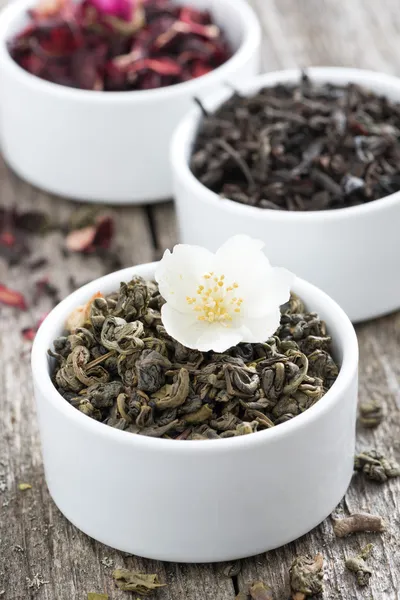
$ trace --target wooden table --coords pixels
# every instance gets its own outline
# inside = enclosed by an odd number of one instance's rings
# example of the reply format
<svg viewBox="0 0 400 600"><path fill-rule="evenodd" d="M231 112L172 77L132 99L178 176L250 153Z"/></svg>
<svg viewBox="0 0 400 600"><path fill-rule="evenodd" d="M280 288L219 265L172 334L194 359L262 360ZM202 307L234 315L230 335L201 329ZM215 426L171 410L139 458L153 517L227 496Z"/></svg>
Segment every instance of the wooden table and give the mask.
<svg viewBox="0 0 400 600"><path fill-rule="evenodd" d="M399 599L400 579L399 510L400 478L379 486L356 477L344 500L344 512L369 511L380 514L388 521L386 534L362 534L342 540L334 538L330 519L303 538L278 550L242 561L240 575L230 578L223 574L224 565L185 565L153 562L118 552L93 541L69 524L50 499L44 480L29 364L30 345L21 337L21 329L35 323L51 306L50 299L42 298L37 305L30 305L26 312L0 307L0 546L0 598L7 600L86 600L88 592L107 592L111 600L121 600L135 597L114 588L111 576L113 566L132 568L158 575L169 586L156 592L158 600L233 600L237 591L255 579L262 579L273 588L275 600L289 598L288 569L296 554L322 552L326 559L325 600L380 599ZM397 0L252 0L264 26L264 69L324 65L356 66L400 74L400 8ZM374 394L383 399L387 418L376 430L358 429L358 445L361 450L376 445L400 458L400 317L399 313L357 327L361 353L360 368L360 398L365 399ZM172 203L149 207L116 208L111 210L116 223L116 241L124 267L159 258L163 249L173 246L177 239L174 211ZM47 256L48 265L32 273L25 264L12 267L0 258L0 281L24 293L31 299L35 281L46 275L58 286L62 296L70 292L68 277L74 273L79 284L102 275L105 269L98 258L63 254L64 236L59 232L31 240L32 258ZM65 222L76 209L76 204L49 196L19 180L1 164L0 206L18 206L19 210L39 208L49 212L54 219ZM358 589L353 575L344 569L344 559L371 541L375 544L373 558L369 561L375 571L367 590ZM22 482L31 483L32 489L20 492L17 485Z"/></svg>

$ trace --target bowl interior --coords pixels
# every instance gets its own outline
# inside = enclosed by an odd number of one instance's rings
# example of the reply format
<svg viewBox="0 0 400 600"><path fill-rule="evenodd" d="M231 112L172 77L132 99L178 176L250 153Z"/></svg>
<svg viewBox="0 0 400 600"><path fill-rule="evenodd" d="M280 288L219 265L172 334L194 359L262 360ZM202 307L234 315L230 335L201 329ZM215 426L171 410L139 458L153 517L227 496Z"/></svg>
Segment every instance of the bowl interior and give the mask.
<svg viewBox="0 0 400 600"><path fill-rule="evenodd" d="M37 333L32 350L32 366L35 382L41 393L47 395L64 413L87 424L90 420L91 426L113 431L113 435L123 435L136 440L140 438L149 439L144 436L132 436L91 420L66 402L53 385L50 378L52 363L47 356L47 350L52 347L54 339L63 333L65 321L73 309L87 301L97 292L109 293L117 290L121 281L129 281L134 274L139 275L147 279L153 279L156 262L122 270L89 283L73 293L58 305L47 317ZM319 289L296 277L293 289L304 301L308 309L317 312L326 322L328 330L334 341L333 348L334 356L341 368L337 379L322 401L318 403L299 416L270 430L251 436L243 437L257 438L264 435L282 435L293 427L300 426L305 420L317 417L320 411L328 410L330 404L337 401L348 387L357 370L358 360L358 346L354 329L345 313L332 299ZM170 440L151 439L147 443L175 443ZM217 444L236 443L240 442L225 439L216 441ZM194 441L189 444L203 444Z"/></svg>
<svg viewBox="0 0 400 600"><path fill-rule="evenodd" d="M317 67L307 69L307 73L313 82L320 84L330 83L338 85L345 85L349 83L355 83L391 100L400 102L400 78L372 71L337 67ZM171 159L175 170L184 176L186 181L200 192L205 200L221 202L216 193L208 189L195 177L190 168L190 161L195 141L202 117L202 112L196 106L181 122L176 131L171 148ZM293 219L324 215L340 215L342 211L354 211L369 209L376 201L363 205L332 210L299 212L292 212L267 209L239 204L228 199L223 199L226 208L241 212L248 211L260 217L264 214L277 219L284 218ZM302 72L298 69L292 69L264 74L253 78L237 88L238 92L244 95L250 95L265 87L272 87L279 83L298 83ZM228 89L211 96L204 101L205 108L210 111L214 111L226 101L232 94L232 90ZM380 199L379 203L392 196L399 195L395 193Z"/></svg>

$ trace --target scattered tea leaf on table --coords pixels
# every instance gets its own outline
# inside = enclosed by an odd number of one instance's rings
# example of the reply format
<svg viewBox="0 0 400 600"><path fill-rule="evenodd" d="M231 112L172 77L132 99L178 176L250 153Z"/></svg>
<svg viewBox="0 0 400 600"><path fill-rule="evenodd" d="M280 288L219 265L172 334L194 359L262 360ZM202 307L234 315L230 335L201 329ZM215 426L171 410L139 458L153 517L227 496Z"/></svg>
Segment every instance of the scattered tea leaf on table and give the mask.
<svg viewBox="0 0 400 600"><path fill-rule="evenodd" d="M334 532L337 537L345 537L353 533L360 532L383 532L386 528L384 521L380 516L368 514L369 513L357 513L344 518L338 519L333 518L333 528Z"/></svg>
<svg viewBox="0 0 400 600"><path fill-rule="evenodd" d="M237 576L240 572L242 567L242 563L241 560L237 560L224 566L223 571L224 576L229 578Z"/></svg>
<svg viewBox="0 0 400 600"><path fill-rule="evenodd" d="M388 458L382 453L374 449L367 451L365 451L355 456L354 469L364 474L367 478L378 482L383 483L389 479L400 476L400 466L394 458Z"/></svg>
<svg viewBox="0 0 400 600"><path fill-rule="evenodd" d="M308 597L322 593L323 589L323 574L324 560L322 554L318 554L313 558L307 555L298 556L293 562L290 568L290 582L293 600L303 600Z"/></svg>
<svg viewBox="0 0 400 600"><path fill-rule="evenodd" d="M32 485L28 483L19 483L18 485L18 489L21 491L25 491L31 489L32 487Z"/></svg>
<svg viewBox="0 0 400 600"><path fill-rule="evenodd" d="M274 600L273 593L272 595L272 590L261 581L254 582L249 588L249 592L252 600Z"/></svg>
<svg viewBox="0 0 400 600"><path fill-rule="evenodd" d="M107 594L97 593L89 592L87 596L87 600L109 600L109 595Z"/></svg>
<svg viewBox="0 0 400 600"><path fill-rule="evenodd" d="M249 594L248 594L243 591L241 591L236 595L235 600L249 600L250 597Z"/></svg>
<svg viewBox="0 0 400 600"><path fill-rule="evenodd" d="M155 590L166 585L159 582L157 574L146 574L126 569L116 569L112 575L119 589L126 591L130 591L145 596L147 596Z"/></svg>
<svg viewBox="0 0 400 600"><path fill-rule="evenodd" d="M357 578L357 582L359 586L363 587L368 585L371 575L373 574L373 570L366 564L366 561L370 556L373 548L373 544L369 544L364 547L359 555L349 558L345 561L345 565L347 569L355 573Z"/></svg>
<svg viewBox="0 0 400 600"><path fill-rule="evenodd" d="M383 407L381 402L375 399L370 399L360 403L359 408L359 420L362 425L367 428L374 428L378 426L382 421L384 416Z"/></svg>

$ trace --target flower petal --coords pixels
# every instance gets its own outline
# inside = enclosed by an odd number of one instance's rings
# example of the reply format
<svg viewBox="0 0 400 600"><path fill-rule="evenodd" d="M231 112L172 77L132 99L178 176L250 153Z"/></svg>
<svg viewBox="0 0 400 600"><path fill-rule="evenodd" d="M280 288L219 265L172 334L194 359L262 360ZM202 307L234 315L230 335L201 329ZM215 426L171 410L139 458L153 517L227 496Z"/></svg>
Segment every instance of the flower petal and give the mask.
<svg viewBox="0 0 400 600"><path fill-rule="evenodd" d="M170 304L165 304L161 310L163 324L168 334L175 339L184 345L189 348L197 349L203 352L211 350L218 352L222 352L239 343L243 340L243 332L242 328L235 328L225 327L218 323L210 323L198 320L195 313L184 314L172 308Z"/></svg>
<svg viewBox="0 0 400 600"><path fill-rule="evenodd" d="M231 284L234 280L238 283L237 296L243 299L242 309L244 314L250 318L260 317L289 300L290 290L293 280L293 275L285 269L272 267L262 250L264 243L259 240L255 240L245 235L238 235L227 241L216 253L216 270L224 273L227 281Z"/></svg>
<svg viewBox="0 0 400 600"><path fill-rule="evenodd" d="M158 266L155 273L155 278L159 286L160 293L168 303L176 309L182 312L193 312L192 307L186 301L187 296L191 297L195 295L202 276L213 268L214 260L214 256L211 252L201 247L181 244L174 247L173 253L166 249L163 257Z"/></svg>
<svg viewBox="0 0 400 600"><path fill-rule="evenodd" d="M220 324L208 324L201 336L197 339L195 348L203 352L210 350L217 352L223 352L243 341L243 333L242 328L225 327Z"/></svg>
<svg viewBox="0 0 400 600"><path fill-rule="evenodd" d="M259 286L256 292L251 295L245 293L240 295L245 296L243 306L243 313L248 318L259 318L287 302L290 297L290 292L294 279L293 274L285 268L271 268L264 278L259 281Z"/></svg>
<svg viewBox="0 0 400 600"><path fill-rule="evenodd" d="M246 319L242 328L247 330L243 334L243 342L256 343L261 341L265 341L270 337L274 335L280 324L281 313L280 313L279 307L272 312L262 317L256 318L250 318Z"/></svg>
<svg viewBox="0 0 400 600"><path fill-rule="evenodd" d="M255 287L257 280L271 269L269 261L262 251L264 244L261 240L254 240L248 236L244 235L238 235L231 238L217 250L215 257L215 269L217 273L224 274L229 284L236 280L242 288Z"/></svg>
<svg viewBox="0 0 400 600"><path fill-rule="evenodd" d="M183 313L175 309L170 302L163 305L161 312L162 322L168 334L175 339L184 345L189 348L197 348L196 345L197 340L207 326L207 324L198 320L196 315L193 310L189 313Z"/></svg>
<svg viewBox="0 0 400 600"><path fill-rule="evenodd" d="M166 251L156 273L156 279L161 293L167 302L162 309L162 320L168 333L187 347L207 351L211 350L222 352L243 341L255 343L265 341L275 333L280 323L280 306L289 299L293 275L285 269L273 268L262 251L264 244L245 235L239 235L230 239L214 254L203 248L185 245L175 247L173 253Z"/></svg>
<svg viewBox="0 0 400 600"><path fill-rule="evenodd" d="M243 234L238 234L230 238L217 250L216 255L218 257L225 257L229 258L233 252L240 251L240 253L257 252L264 248L265 244L262 240L254 239L247 235Z"/></svg>

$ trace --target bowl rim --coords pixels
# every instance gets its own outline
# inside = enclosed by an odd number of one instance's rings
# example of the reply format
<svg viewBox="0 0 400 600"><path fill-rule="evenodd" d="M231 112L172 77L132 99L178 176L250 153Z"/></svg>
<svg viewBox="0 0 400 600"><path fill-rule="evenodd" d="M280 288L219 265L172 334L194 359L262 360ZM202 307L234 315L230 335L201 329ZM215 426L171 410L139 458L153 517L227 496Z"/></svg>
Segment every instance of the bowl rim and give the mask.
<svg viewBox="0 0 400 600"><path fill-rule="evenodd" d="M176 129L170 144L170 162L174 178L182 182L192 193L197 202L201 202L215 209L217 201L220 208L239 218L263 219L274 222L303 220L311 223L327 219L334 221L352 218L356 219L363 214L372 214L383 209L388 209L400 203L400 192L396 192L362 205L317 211L290 211L269 209L245 205L226 198L222 198L216 193L204 186L190 170L188 159L186 155L187 147L192 145L195 137L196 129L202 114L199 107L193 107L181 120ZM311 78L315 77L320 82L324 81L329 82L332 77L338 85L347 81L356 83L368 88L367 79L376 81L376 85L382 84L393 87L398 92L400 104L400 78L395 76L375 71L364 69L330 66L306 68L306 72ZM280 82L292 82L298 80L302 69L285 69L257 75L247 80L241 85L235 86L239 93L250 94L265 86L272 86ZM215 109L232 95L232 88L207 96L203 104L211 110Z"/></svg>
<svg viewBox="0 0 400 600"><path fill-rule="evenodd" d="M88 90L78 89L46 81L26 71L15 62L9 53L7 48L10 26L34 4L36 0L15 0L2 9L0 16L0 61L3 69L7 69L20 83L34 89L57 96L61 95L73 101L109 103L110 102L138 102L161 101L186 94L195 93L203 85L216 83L238 69L242 64L246 64L250 57L256 53L261 43L262 32L261 26L251 5L245 0L218 0L226 9L236 13L238 20L241 24L243 38L239 47L227 61L209 73L188 81L162 88L148 90L116 91L103 92L95 90Z"/></svg>
<svg viewBox="0 0 400 600"><path fill-rule="evenodd" d="M86 430L88 435L97 435L112 443L137 445L154 451L161 450L175 452L187 451L192 452L220 452L233 451L261 445L286 436L289 438L292 430L306 428L308 424L320 418L345 395L357 375L358 365L358 343L354 328L346 314L334 300L317 287L297 277L292 288L301 296L306 297L308 302L314 297L319 297L327 307L327 312L331 315L339 331L338 343L343 353L343 358L338 378L320 401L303 413L276 427L249 435L217 440L187 440L183 441L153 438L116 429L92 419L69 404L59 393L51 381L47 351L60 330L60 326L74 307L82 304L99 291L108 287L117 289L121 281L128 281L135 273L150 278L158 263L154 262L126 268L94 280L75 291L59 303L44 320L37 333L32 347L31 364L35 393L43 395L61 417L73 421L76 426Z"/></svg>

